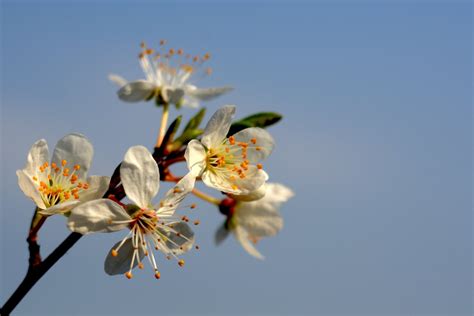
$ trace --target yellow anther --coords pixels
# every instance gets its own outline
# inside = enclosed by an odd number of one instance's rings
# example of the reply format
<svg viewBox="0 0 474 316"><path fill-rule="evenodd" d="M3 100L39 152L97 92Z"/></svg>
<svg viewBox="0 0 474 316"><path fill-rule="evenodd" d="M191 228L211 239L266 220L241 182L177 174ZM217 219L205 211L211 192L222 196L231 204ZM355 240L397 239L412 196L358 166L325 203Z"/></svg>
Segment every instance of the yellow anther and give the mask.
<svg viewBox="0 0 474 316"><path fill-rule="evenodd" d="M178 265L181 267L183 267L185 263L183 259L182 259L178 261Z"/></svg>
<svg viewBox="0 0 474 316"><path fill-rule="evenodd" d="M64 166L67 164L67 161L63 159L61 162L61 165Z"/></svg>
<svg viewBox="0 0 474 316"><path fill-rule="evenodd" d="M181 193L182 192L180 188L174 188L173 191L173 193Z"/></svg>
<svg viewBox="0 0 474 316"><path fill-rule="evenodd" d="M131 279L133 276L131 272L129 271L125 273L125 276L128 278L126 279Z"/></svg>
<svg viewBox="0 0 474 316"><path fill-rule="evenodd" d="M234 184L231 186L233 190L237 190L238 188L238 186Z"/></svg>
<svg viewBox="0 0 474 316"><path fill-rule="evenodd" d="M258 151L259 151L263 148L257 146L255 149Z"/></svg>
<svg viewBox="0 0 474 316"><path fill-rule="evenodd" d="M113 257L117 257L118 255L118 251L114 249L112 249L111 252L111 256Z"/></svg>
<svg viewBox="0 0 474 316"><path fill-rule="evenodd" d="M38 180L36 176L34 176L31 178L35 181L37 181Z"/></svg>
<svg viewBox="0 0 474 316"><path fill-rule="evenodd" d="M155 276L156 279L160 279L161 275L160 272L156 271L154 276Z"/></svg>

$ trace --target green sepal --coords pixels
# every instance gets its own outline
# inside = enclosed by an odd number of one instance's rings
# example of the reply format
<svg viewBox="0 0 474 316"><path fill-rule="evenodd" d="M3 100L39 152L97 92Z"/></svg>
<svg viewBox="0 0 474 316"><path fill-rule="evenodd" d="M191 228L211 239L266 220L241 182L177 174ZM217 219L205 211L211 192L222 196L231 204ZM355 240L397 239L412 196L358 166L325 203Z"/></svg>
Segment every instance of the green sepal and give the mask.
<svg viewBox="0 0 474 316"><path fill-rule="evenodd" d="M272 112L260 112L244 118L240 120L233 123L227 135L232 135L246 128L252 127L256 127L265 128L272 125L276 123L282 119L282 115Z"/></svg>
<svg viewBox="0 0 474 316"><path fill-rule="evenodd" d="M202 121L204 117L206 112L206 108L202 108L200 111L191 118L185 127L183 131L183 135L184 134L188 131L193 129L197 129Z"/></svg>

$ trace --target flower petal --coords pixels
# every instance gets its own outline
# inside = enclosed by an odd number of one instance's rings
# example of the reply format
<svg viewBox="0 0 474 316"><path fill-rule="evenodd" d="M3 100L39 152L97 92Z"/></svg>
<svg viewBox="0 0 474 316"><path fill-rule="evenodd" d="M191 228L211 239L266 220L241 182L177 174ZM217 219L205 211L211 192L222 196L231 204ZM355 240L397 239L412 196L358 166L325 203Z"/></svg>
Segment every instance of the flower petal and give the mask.
<svg viewBox="0 0 474 316"><path fill-rule="evenodd" d="M263 260L264 256L257 250L249 239L249 236L247 231L238 225L233 231L234 235L244 249L246 251L251 255L258 259Z"/></svg>
<svg viewBox="0 0 474 316"><path fill-rule="evenodd" d="M116 249L122 242L117 242L111 249L108 254L104 263L104 269L107 274L112 275L123 274L129 271L131 262L134 252L133 244L131 238L128 238L120 248L117 256L111 256L112 250ZM140 247L138 252L140 261L145 257L142 247ZM136 267L138 265L139 261L135 259L132 268Z"/></svg>
<svg viewBox="0 0 474 316"><path fill-rule="evenodd" d="M87 190L80 192L80 201L85 202L93 200L102 198L105 193L108 189L109 183L111 178L107 176L89 176L86 181L89 186Z"/></svg>
<svg viewBox="0 0 474 316"><path fill-rule="evenodd" d="M120 88L117 93L119 98L124 101L129 102L137 102L142 101L150 97L156 88L154 84L148 81L142 80L130 82Z"/></svg>
<svg viewBox="0 0 474 316"><path fill-rule="evenodd" d="M86 177L92 161L94 151L92 145L84 135L76 133L72 133L67 135L58 141L54 150L51 162L52 161L60 167L63 160L67 161L67 167L73 170L74 165L79 165L80 169L74 172L78 175L79 179L83 179Z"/></svg>
<svg viewBox="0 0 474 316"><path fill-rule="evenodd" d="M245 178L237 178L231 181L229 175L224 174L220 172L214 172L207 170L203 172L202 177L202 181L208 186L224 192L236 195L242 195L248 194L256 190L262 186L265 182L267 178L267 173L253 165L249 165L247 170L245 174Z"/></svg>
<svg viewBox="0 0 474 316"><path fill-rule="evenodd" d="M207 156L206 151L203 145L197 140L192 140L188 143L185 154L185 157L189 170L197 177L201 175L206 166L206 162Z"/></svg>
<svg viewBox="0 0 474 316"><path fill-rule="evenodd" d="M194 233L188 224L182 222L172 223L172 227L165 230L161 228L156 228L167 238L163 238L166 247L162 247L159 249L165 253L173 253L177 255L181 254L190 250L194 243Z"/></svg>
<svg viewBox="0 0 474 316"><path fill-rule="evenodd" d="M219 245L228 237L229 233L228 229L226 227L226 221L224 221L215 232L215 236L214 240L216 245Z"/></svg>
<svg viewBox="0 0 474 316"><path fill-rule="evenodd" d="M163 99L170 104L177 104L181 101L185 94L184 90L180 88L176 88L164 87L161 92L162 92Z"/></svg>
<svg viewBox="0 0 474 316"><path fill-rule="evenodd" d="M155 211L159 217L169 217L173 216L174 212L185 197L188 194L193 190L195 183L196 177L190 172L185 176L171 189L167 193L162 201L158 204L154 206Z"/></svg>
<svg viewBox="0 0 474 316"><path fill-rule="evenodd" d="M237 225L243 227L253 236L259 237L272 236L276 235L283 227L283 220L276 208L269 207L262 203L258 204L258 201L246 203L245 202L237 204L236 210L234 215L236 220Z"/></svg>
<svg viewBox="0 0 474 316"><path fill-rule="evenodd" d="M27 163L24 170L28 175L32 176L36 175L38 171L40 166L42 166L45 162L49 162L49 152L47 143L45 139L40 139L33 144L29 151L27 158Z"/></svg>
<svg viewBox="0 0 474 316"><path fill-rule="evenodd" d="M71 215L69 216L67 226L71 231L83 234L87 234L97 232L114 232L126 228L128 224L126 223L112 223L115 221L127 221L131 219L124 209L120 205L109 199L100 199L84 203L76 207L71 211Z"/></svg>
<svg viewBox="0 0 474 316"><path fill-rule="evenodd" d="M51 207L39 211L39 213L43 214L44 215L48 215L63 214L68 212L75 207L75 206L80 204L80 200L69 200L71 201L62 202Z"/></svg>
<svg viewBox="0 0 474 316"><path fill-rule="evenodd" d="M120 168L120 172L121 178L127 197L134 202L141 208L148 208L153 197L157 194L159 187L159 169L149 150L143 146L132 146L126 153Z"/></svg>
<svg viewBox="0 0 474 316"><path fill-rule="evenodd" d="M266 187L266 183L265 183L257 189L247 194L237 195L231 195L232 198L238 201L242 201L247 202L258 200L264 197L266 193L267 188Z"/></svg>
<svg viewBox="0 0 474 316"><path fill-rule="evenodd" d="M208 122L206 127L203 133L201 143L209 149L210 148L218 146L225 139L230 128L235 111L235 106L230 105L226 105L215 112Z"/></svg>
<svg viewBox="0 0 474 316"><path fill-rule="evenodd" d="M18 179L18 183L20 188L26 196L33 200L37 207L41 209L45 209L46 207L44 203L36 186L29 175L26 174L24 170L17 170L16 172Z"/></svg>
<svg viewBox="0 0 474 316"><path fill-rule="evenodd" d="M197 88L194 86L188 85L186 90L186 94L190 95L192 97L202 101L206 101L211 100L221 95L233 90L233 88L228 86L224 87L207 88L203 89Z"/></svg>
<svg viewBox="0 0 474 316"><path fill-rule="evenodd" d="M109 74L108 78L109 78L110 82L111 81L120 87L121 87L125 86L128 82L127 80L120 76L115 74Z"/></svg>
<svg viewBox="0 0 474 316"><path fill-rule="evenodd" d="M263 160L269 156L273 150L275 142L270 134L265 130L261 128L252 127L240 131L233 135L236 142L242 142L249 143L247 150L247 158L251 163L255 163ZM255 144L252 143L255 142Z"/></svg>

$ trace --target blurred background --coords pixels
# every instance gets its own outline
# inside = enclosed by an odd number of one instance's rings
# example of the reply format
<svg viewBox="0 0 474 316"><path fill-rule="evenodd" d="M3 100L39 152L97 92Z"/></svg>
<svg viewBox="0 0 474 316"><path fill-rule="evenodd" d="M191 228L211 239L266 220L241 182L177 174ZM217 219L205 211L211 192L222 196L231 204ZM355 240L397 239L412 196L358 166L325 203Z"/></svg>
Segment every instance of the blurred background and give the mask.
<svg viewBox="0 0 474 316"><path fill-rule="evenodd" d="M285 118L270 130L278 145L265 165L273 181L283 183L295 190L296 196L281 208L286 224L280 235L257 244L266 259L262 262L248 256L232 237L218 248L213 243L214 231L224 219L215 208L202 202L191 216L202 221L195 231L201 249L183 256L187 263L183 269L160 258L162 280L155 280L148 266L131 280L104 274L103 261L112 244L123 237L123 233L92 235L84 238L40 281L17 308L16 315L438 315L471 315L472 311L472 80L472 3L468 1L395 1L378 4L370 1L304 2L276 1L208 2L70 1L2 1L1 198L0 300L2 305L23 278L27 265L26 234L34 206L18 188L15 171L24 166L29 148L39 138L47 139L51 149L64 134L76 131L86 134L96 148L91 174L110 175L129 147L138 144L153 147L162 112L151 103L127 104L117 99L115 86L106 78L109 73L117 73L130 80L143 78L137 56L141 40L156 47L160 39L167 39L170 46L194 53L210 52L214 72L209 78L196 78L198 86L207 87L231 84L236 91L207 104L208 116L223 104L237 104L237 119L262 110L281 112ZM63 217L49 218L39 235L42 253L44 257L68 234ZM196 110L183 109L178 113L190 118Z"/></svg>

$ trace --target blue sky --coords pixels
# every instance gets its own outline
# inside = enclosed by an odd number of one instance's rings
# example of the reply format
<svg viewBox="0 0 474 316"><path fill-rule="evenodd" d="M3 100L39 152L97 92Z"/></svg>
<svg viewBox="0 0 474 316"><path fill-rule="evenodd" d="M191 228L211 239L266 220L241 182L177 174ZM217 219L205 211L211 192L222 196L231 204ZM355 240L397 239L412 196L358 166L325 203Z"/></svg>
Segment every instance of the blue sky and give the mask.
<svg viewBox="0 0 474 316"><path fill-rule="evenodd" d="M157 282L146 269L130 281L122 277L109 277L102 271L105 254L123 234L94 235L83 238L35 287L16 310L18 315L289 315L464 315L472 314L472 6L471 2L357 2L195 2L78 2L2 2L1 197L1 276L0 299L3 303L23 277L27 264L26 233L33 206L17 187L15 170L24 166L29 146L39 138L47 139L51 147L66 133L77 131L87 135L96 148L92 174L110 174L129 146L140 144L153 146L161 113L150 104L125 104L116 99L116 88L106 78L112 72L131 79L142 77L136 56L142 39L155 46L162 37L175 47L212 54L213 76L197 81L201 86L232 85L236 91L206 105L211 113L222 104L236 104L238 118L262 110L284 113L284 121L270 129L278 144L266 165L272 181L286 183L297 195L281 209L286 225L277 237L260 242L259 248L266 256L264 263L251 258L231 238L218 248L213 245L213 232L224 218L212 207L200 202L197 214L202 223L196 230L200 251L187 254L184 270L162 261L162 279ZM44 256L67 235L64 217L50 218L39 235ZM195 111L183 109L180 113L189 118Z"/></svg>

